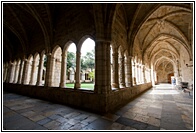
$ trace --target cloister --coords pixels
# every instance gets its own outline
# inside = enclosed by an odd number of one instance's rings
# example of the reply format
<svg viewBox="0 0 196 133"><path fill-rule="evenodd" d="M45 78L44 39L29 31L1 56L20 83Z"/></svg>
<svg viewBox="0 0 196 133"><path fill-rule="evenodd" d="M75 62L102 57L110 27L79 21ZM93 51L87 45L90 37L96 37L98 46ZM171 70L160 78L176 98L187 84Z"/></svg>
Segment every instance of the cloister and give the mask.
<svg viewBox="0 0 196 133"><path fill-rule="evenodd" d="M3 91L8 91L51 101L100 113L106 113L118 108L140 94L160 83L165 83L172 84L172 79L176 80L175 85L179 85L183 82L187 82L189 86L193 84L193 67L194 61L193 55L194 51L193 32L193 3L186 2L182 3L94 3L19 3L6 2L2 4L3 16L3 39ZM86 38L95 41L95 77L93 90L83 90L80 83L86 80L90 80L86 73L81 70L81 49ZM76 47L76 65L75 69L69 70L69 74L75 77L71 77L66 74L67 68L67 55L69 47L73 42ZM74 88L67 88L66 83L71 82L68 80L74 80Z"/></svg>

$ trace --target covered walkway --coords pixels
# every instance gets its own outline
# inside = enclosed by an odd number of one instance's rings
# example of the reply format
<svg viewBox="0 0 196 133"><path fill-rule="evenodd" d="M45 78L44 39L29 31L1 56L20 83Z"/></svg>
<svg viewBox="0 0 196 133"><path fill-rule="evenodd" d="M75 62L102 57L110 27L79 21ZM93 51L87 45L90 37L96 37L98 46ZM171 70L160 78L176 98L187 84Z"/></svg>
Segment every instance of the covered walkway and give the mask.
<svg viewBox="0 0 196 133"><path fill-rule="evenodd" d="M188 94L176 89L169 84L161 84L155 86L149 90L140 95L136 98L128 103L117 110L109 113L105 115L100 115L62 105L49 102L20 95L12 93L4 92L3 97L3 129L6 130L193 130L193 93L190 97Z"/></svg>

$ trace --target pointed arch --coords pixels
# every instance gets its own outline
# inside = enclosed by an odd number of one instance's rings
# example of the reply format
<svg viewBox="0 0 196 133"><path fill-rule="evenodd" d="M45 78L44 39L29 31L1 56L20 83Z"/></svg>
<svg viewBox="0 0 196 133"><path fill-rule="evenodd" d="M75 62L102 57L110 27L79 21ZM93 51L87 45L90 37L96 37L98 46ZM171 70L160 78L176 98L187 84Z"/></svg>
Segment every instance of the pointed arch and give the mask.
<svg viewBox="0 0 196 133"><path fill-rule="evenodd" d="M51 85L51 86L58 87L59 87L60 83L61 69L62 54L62 50L60 46L58 45L56 45L52 51L51 63L52 67L52 76L50 77L52 82Z"/></svg>

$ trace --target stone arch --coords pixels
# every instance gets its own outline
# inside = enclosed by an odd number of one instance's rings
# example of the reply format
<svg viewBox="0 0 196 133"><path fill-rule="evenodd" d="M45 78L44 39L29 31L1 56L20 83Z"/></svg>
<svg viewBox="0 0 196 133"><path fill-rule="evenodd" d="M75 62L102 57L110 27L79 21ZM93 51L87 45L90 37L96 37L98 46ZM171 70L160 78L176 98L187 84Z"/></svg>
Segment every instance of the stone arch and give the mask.
<svg viewBox="0 0 196 133"><path fill-rule="evenodd" d="M118 62L119 58L118 47L117 49L116 45L111 44L110 46L111 52L110 56L111 56L110 60L111 66L111 82L112 88L119 88L119 64Z"/></svg>
<svg viewBox="0 0 196 133"><path fill-rule="evenodd" d="M120 88L124 88L125 86L125 64L124 66L125 62L125 56L123 55L125 55L123 50L121 46L119 46L118 50L119 56L118 60L119 66L118 65L119 69L119 73L118 71L119 76Z"/></svg>
<svg viewBox="0 0 196 133"><path fill-rule="evenodd" d="M112 23L111 28L111 38L112 42L116 42L111 44L115 46L113 47L118 47L119 43L121 46L123 50L124 48L124 50L128 48L126 40L127 36L127 32L128 22L127 22L125 9L123 5L123 4L118 3L117 5L116 3L115 9L113 13Z"/></svg>
<svg viewBox="0 0 196 133"><path fill-rule="evenodd" d="M171 74L173 73L172 77L176 72L175 67L175 62L169 58L167 57L160 57L162 58L157 59L154 66L154 70L156 71L156 76L158 79L159 84L161 82L169 83L171 79Z"/></svg>
<svg viewBox="0 0 196 133"><path fill-rule="evenodd" d="M14 81L12 82L17 83L18 81L18 77L20 66L21 61L22 60L18 59L15 65L15 70Z"/></svg>
<svg viewBox="0 0 196 133"><path fill-rule="evenodd" d="M36 85L38 72L40 57L40 56L38 52L36 52L34 56L34 58L32 66L31 76L30 85Z"/></svg>
<svg viewBox="0 0 196 133"><path fill-rule="evenodd" d="M17 62L15 59L12 63L10 60L10 64L9 77L9 83L13 83L14 81L15 74L15 70Z"/></svg>
<svg viewBox="0 0 196 133"><path fill-rule="evenodd" d="M68 54L68 50L70 47L70 45L74 45L77 50L75 43L73 41L69 41L64 45L63 50L62 57L61 72L61 80L60 87L62 88L66 87L66 81L67 83L66 79L67 81L67 75L69 78L69 70L67 70L67 62ZM76 54L76 51L75 52Z"/></svg>
<svg viewBox="0 0 196 133"><path fill-rule="evenodd" d="M24 80L24 84L29 84L30 82L32 69L33 61L33 55L31 55L33 54L29 55L27 62L28 62L26 68L27 66L27 71L25 72L26 74L26 78Z"/></svg>
<svg viewBox="0 0 196 133"><path fill-rule="evenodd" d="M38 70L37 83L38 86L43 85L44 85L45 81L46 70L47 58L46 53L45 55L45 51L44 49L41 53L40 58Z"/></svg>
<svg viewBox="0 0 196 133"><path fill-rule="evenodd" d="M7 78L8 74L9 67L8 69L9 65L7 61L5 64L4 62L3 73L3 82L5 82Z"/></svg>
<svg viewBox="0 0 196 133"><path fill-rule="evenodd" d="M82 52L81 54L82 50L81 52L82 49L82 46L84 46L85 41L88 39L92 40L94 42L95 46L94 45L94 50L95 52L95 48L96 44L93 38L89 35L86 35L82 37L78 43L77 47L76 58L76 79L75 88L80 88L81 82L80 84L80 79L81 65L81 56ZM94 59L94 65L95 63L95 57ZM95 64L94 67L95 69Z"/></svg>
<svg viewBox="0 0 196 133"><path fill-rule="evenodd" d="M52 62L51 65L52 63L52 73L51 80L52 78L51 86L58 87L59 87L60 83L61 67L62 54L62 50L60 46L56 45L58 46L55 46L52 52L51 58Z"/></svg>
<svg viewBox="0 0 196 133"><path fill-rule="evenodd" d="M150 57L150 62L153 62L154 57L158 55L160 53L164 51L170 53L172 56L173 54L174 59L173 57L173 60L179 59L179 55L176 54L167 49L159 49L158 51L154 51L156 52L151 56Z"/></svg>
<svg viewBox="0 0 196 133"><path fill-rule="evenodd" d="M189 54L189 58L191 59L192 55L191 57L191 53L188 47L186 47L188 46L184 44L180 38L173 36L172 36L168 34L161 34L159 35L152 40L149 44L148 47L146 47L143 51L143 56L146 52L147 51L151 48L151 47L159 38L163 37L167 37L172 39L176 41L177 41L180 45L181 43L184 48Z"/></svg>
<svg viewBox="0 0 196 133"><path fill-rule="evenodd" d="M126 87L130 87L132 85L131 80L131 59L129 55L128 50L125 50L124 55L124 67L125 71L124 69L125 73L125 85Z"/></svg>
<svg viewBox="0 0 196 133"><path fill-rule="evenodd" d="M86 35L82 37L79 41L77 45L77 51L80 52L81 52L81 49L83 44L85 40L89 38L94 41L95 40L92 36L88 35ZM96 42L95 45L96 47Z"/></svg>

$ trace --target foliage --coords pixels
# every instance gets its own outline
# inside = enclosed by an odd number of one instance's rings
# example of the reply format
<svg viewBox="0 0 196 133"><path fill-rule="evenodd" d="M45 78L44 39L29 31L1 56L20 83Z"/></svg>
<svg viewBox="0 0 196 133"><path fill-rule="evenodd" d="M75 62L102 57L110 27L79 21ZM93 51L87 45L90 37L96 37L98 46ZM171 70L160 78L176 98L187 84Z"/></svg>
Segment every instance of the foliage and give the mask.
<svg viewBox="0 0 196 133"><path fill-rule="evenodd" d="M44 66L46 69L47 61L47 56L45 56L44 59Z"/></svg>
<svg viewBox="0 0 196 133"><path fill-rule="evenodd" d="M91 68L91 71L95 66L95 52L93 49L91 52L87 52L85 56L83 58L82 56L81 63L81 67L84 71L86 68Z"/></svg>
<svg viewBox="0 0 196 133"><path fill-rule="evenodd" d="M76 63L76 58L75 53L71 52L68 52L67 55L67 69L72 68L73 68L77 65L76 64L75 61Z"/></svg>
<svg viewBox="0 0 196 133"><path fill-rule="evenodd" d="M94 81L95 74L94 70L93 72L92 70L89 74L89 77L93 79Z"/></svg>

